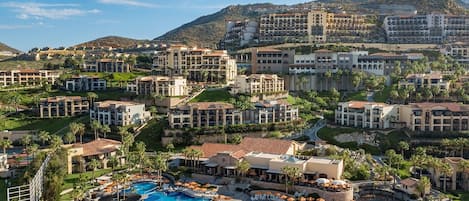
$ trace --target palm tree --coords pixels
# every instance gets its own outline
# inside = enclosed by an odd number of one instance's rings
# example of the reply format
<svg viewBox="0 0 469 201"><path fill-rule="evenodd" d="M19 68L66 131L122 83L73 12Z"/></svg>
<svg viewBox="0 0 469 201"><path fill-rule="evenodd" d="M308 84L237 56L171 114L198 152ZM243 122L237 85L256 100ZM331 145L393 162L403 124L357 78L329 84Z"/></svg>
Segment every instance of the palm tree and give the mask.
<svg viewBox="0 0 469 201"><path fill-rule="evenodd" d="M208 71L206 70L202 70L201 75L201 77L204 83L205 81L205 84L208 80Z"/></svg>
<svg viewBox="0 0 469 201"><path fill-rule="evenodd" d="M124 142L124 138L125 136L130 134L127 129L126 127L118 127L118 133L121 137L121 142Z"/></svg>
<svg viewBox="0 0 469 201"><path fill-rule="evenodd" d="M83 123L79 123L73 122L68 126L70 127L70 131L75 135L79 135L80 137L80 143L83 143L83 136L85 132L85 125Z"/></svg>
<svg viewBox="0 0 469 201"><path fill-rule="evenodd" d="M95 138L95 140L99 139L99 135L98 130L100 130L102 126L99 122L100 121L94 120L90 123L92 124L90 125L94 132Z"/></svg>
<svg viewBox="0 0 469 201"><path fill-rule="evenodd" d="M9 148L13 147L12 144L12 142L8 139L2 139L4 140L0 140L0 147L2 147L4 155L6 153L6 149Z"/></svg>
<svg viewBox="0 0 469 201"><path fill-rule="evenodd" d="M146 144L141 141L139 141L136 145L136 149L135 151L139 159L140 175L144 174L143 173L143 163L146 156L145 151L146 153Z"/></svg>
<svg viewBox="0 0 469 201"><path fill-rule="evenodd" d="M469 144L469 140L465 138L460 137L460 138L455 139L455 145L457 145L460 149L460 157L465 157L463 156L464 154L464 148Z"/></svg>
<svg viewBox="0 0 469 201"><path fill-rule="evenodd" d="M441 169L441 173L444 175L443 186L443 192L447 193L446 192L446 188L447 178L448 176L453 174L453 170L451 166L447 163L442 163Z"/></svg>
<svg viewBox="0 0 469 201"><path fill-rule="evenodd" d="M160 178L162 177L162 173L166 171L167 171L168 167L167 165L166 158L161 155L162 154L157 154L152 164L152 168L157 171L157 175L159 179ZM160 179L160 187L162 183L161 182L162 180Z"/></svg>
<svg viewBox="0 0 469 201"><path fill-rule="evenodd" d="M190 155L191 151L191 149L190 149L186 147L186 148L183 149L182 152L184 156L184 160L185 164L184 164L187 168L188 164L188 159Z"/></svg>
<svg viewBox="0 0 469 201"><path fill-rule="evenodd" d="M73 143L71 142L76 142L76 136L71 132L67 132L64 137L64 141L69 144Z"/></svg>
<svg viewBox="0 0 469 201"><path fill-rule="evenodd" d="M49 139L50 141L51 136L50 136L49 132L45 131L40 131L38 135L38 137L41 141L43 146L44 144L45 146L45 144Z"/></svg>
<svg viewBox="0 0 469 201"><path fill-rule="evenodd" d="M30 135L26 135L22 137L21 139L21 143L26 149L26 146L30 145L32 142L32 136Z"/></svg>
<svg viewBox="0 0 469 201"><path fill-rule="evenodd" d="M112 176L112 180L116 183L118 184L122 182L123 178L123 175L120 173L113 173ZM120 192L118 188L119 188L119 185L116 185L117 196L117 200L119 201L120 199Z"/></svg>
<svg viewBox="0 0 469 201"><path fill-rule="evenodd" d="M76 188L72 191L71 195L74 200L75 201L80 201L84 200L85 196L85 192L83 188L79 187L80 188Z"/></svg>
<svg viewBox="0 0 469 201"><path fill-rule="evenodd" d="M100 129L101 131L102 134L103 132L103 137L106 138L106 134L111 132L111 130L109 126L110 125L104 124L106 125L102 125Z"/></svg>
<svg viewBox="0 0 469 201"><path fill-rule="evenodd" d="M95 170L96 172L97 168L100 168L101 164L97 159L93 159L88 163L88 167L92 169L92 177L94 180L95 176Z"/></svg>
<svg viewBox="0 0 469 201"><path fill-rule="evenodd" d="M461 171L463 174L463 179L464 183L463 184L463 188L466 189L468 185L468 179L467 175L469 172L469 160L460 160L459 164L458 162L458 167Z"/></svg>
<svg viewBox="0 0 469 201"><path fill-rule="evenodd" d="M58 149L63 143L62 138L56 135L54 135L51 137L50 144L51 145L49 145L52 150L54 151Z"/></svg>
<svg viewBox="0 0 469 201"><path fill-rule="evenodd" d="M427 177L421 177L418 183L417 188L416 188L419 193L420 193L420 197L424 197L426 193L426 190L430 188L431 184L429 178Z"/></svg>
<svg viewBox="0 0 469 201"><path fill-rule="evenodd" d="M446 138L445 138L441 141L441 145L445 148L445 157L447 156L449 151L448 148L450 148L452 144L452 141Z"/></svg>
<svg viewBox="0 0 469 201"><path fill-rule="evenodd" d="M32 161L34 161L36 153L39 149L39 145L35 144L31 144L27 146L26 149L25 148L27 154L30 155L32 154L33 158L32 156Z"/></svg>
<svg viewBox="0 0 469 201"><path fill-rule="evenodd" d="M281 171L284 175L285 173L286 189L286 193L288 193L288 181L291 180L292 185L292 189L294 189L294 184L295 180L301 177L302 176L302 172L300 171L298 167L295 167L285 166L281 168Z"/></svg>
<svg viewBox="0 0 469 201"><path fill-rule="evenodd" d="M92 92L89 92L86 94L89 101L90 101L90 105L93 105L94 101L98 98L98 95L96 93Z"/></svg>
<svg viewBox="0 0 469 201"><path fill-rule="evenodd" d="M250 164L245 160L242 160L237 163L236 169L240 175L244 178L245 176L248 172L250 168Z"/></svg>
<svg viewBox="0 0 469 201"><path fill-rule="evenodd" d="M166 150L171 153L175 148L173 144L171 143L170 143L166 145Z"/></svg>
<svg viewBox="0 0 469 201"><path fill-rule="evenodd" d="M401 155L404 156L404 151L410 150L409 149L409 145L408 143L404 141L400 141L398 144L398 147L401 152Z"/></svg>
<svg viewBox="0 0 469 201"><path fill-rule="evenodd" d="M149 111L153 118L154 117L155 117L157 113L157 110L156 106L151 106L149 109Z"/></svg>

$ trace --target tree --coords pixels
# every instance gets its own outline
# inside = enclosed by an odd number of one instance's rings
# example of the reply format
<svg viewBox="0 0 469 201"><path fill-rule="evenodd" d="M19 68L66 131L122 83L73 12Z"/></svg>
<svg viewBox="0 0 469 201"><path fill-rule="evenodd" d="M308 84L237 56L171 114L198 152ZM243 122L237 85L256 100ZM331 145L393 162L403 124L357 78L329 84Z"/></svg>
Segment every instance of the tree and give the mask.
<svg viewBox="0 0 469 201"><path fill-rule="evenodd" d="M62 138L56 135L53 135L51 138L49 147L54 151L55 151L60 148L60 147L63 143Z"/></svg>
<svg viewBox="0 0 469 201"><path fill-rule="evenodd" d="M76 136L71 132L67 132L64 137L64 141L69 144L71 144L73 142L77 143L76 142Z"/></svg>
<svg viewBox="0 0 469 201"><path fill-rule="evenodd" d="M441 173L442 173L444 177L443 184L443 192L446 192L446 188L447 178L449 175L453 174L453 170L451 166L447 163L442 163L441 169Z"/></svg>
<svg viewBox="0 0 469 201"><path fill-rule="evenodd" d="M170 143L166 145L166 148L168 152L172 152L174 149L175 148L173 144L171 143Z"/></svg>
<svg viewBox="0 0 469 201"><path fill-rule="evenodd" d="M98 122L100 121L94 120L90 123L92 124L90 125L94 132L95 138L95 140L99 138L98 130L100 130L102 125Z"/></svg>
<svg viewBox="0 0 469 201"><path fill-rule="evenodd" d="M44 145L45 145L46 142L50 140L51 136L50 136L49 132L45 131L40 131L38 135L38 137L41 141L43 146Z"/></svg>
<svg viewBox="0 0 469 201"><path fill-rule="evenodd" d="M285 176L286 193L288 193L288 185L289 179L292 184L292 189L294 189L294 184L295 180L301 177L302 176L302 172L300 171L298 167L285 166L281 168L281 171Z"/></svg>
<svg viewBox="0 0 469 201"><path fill-rule="evenodd" d="M401 155L404 156L404 151L410 150L409 149L409 145L408 143L404 141L400 141L398 144L398 147L401 152Z"/></svg>
<svg viewBox="0 0 469 201"><path fill-rule="evenodd" d="M160 178L162 177L162 173L168 170L167 159L163 154L157 154L154 160L153 161L152 168L156 170L157 172L157 176ZM160 187L162 183L162 180L160 179Z"/></svg>
<svg viewBox="0 0 469 201"><path fill-rule="evenodd" d="M390 91L390 96L393 101L397 100L399 98L399 94L397 90L393 89Z"/></svg>
<svg viewBox="0 0 469 201"><path fill-rule="evenodd" d="M151 112L152 117L155 117L157 113L157 109L156 106L151 106L149 109L150 114Z"/></svg>
<svg viewBox="0 0 469 201"><path fill-rule="evenodd" d="M88 167L92 169L92 177L94 180L95 176L95 173L96 169L101 167L101 163L96 159L92 159L88 164Z"/></svg>
<svg viewBox="0 0 469 201"><path fill-rule="evenodd" d="M23 96L20 94L16 92L9 92L7 95L7 103L13 105L15 109L15 112L18 112L18 104L23 100Z"/></svg>
<svg viewBox="0 0 469 201"><path fill-rule="evenodd" d="M427 192L425 191L430 188L431 184L429 178L424 176L425 177L421 177L418 183L417 188L416 188L419 193L420 193L420 197L424 197Z"/></svg>
<svg viewBox="0 0 469 201"><path fill-rule="evenodd" d="M469 145L469 140L467 138L463 138L461 137L454 140L454 145L458 146L460 150L460 157L464 157L464 148Z"/></svg>
<svg viewBox="0 0 469 201"><path fill-rule="evenodd" d="M32 142L32 136L30 135L26 135L22 137L20 141L23 146L25 147L31 144Z"/></svg>
<svg viewBox="0 0 469 201"><path fill-rule="evenodd" d="M106 138L106 134L111 132L111 127L110 129L109 125L105 124L106 125L102 125L100 128L102 134L103 132L103 137Z"/></svg>
<svg viewBox="0 0 469 201"><path fill-rule="evenodd" d="M246 177L245 176L248 172L250 168L250 164L245 160L244 160L237 162L236 170L237 170L239 174L241 174L242 177Z"/></svg>
<svg viewBox="0 0 469 201"><path fill-rule="evenodd" d="M31 144L26 147L26 152L28 155L32 155L33 157L32 156L32 161L34 161L35 157L36 154L39 149L39 145L35 144Z"/></svg>
<svg viewBox="0 0 469 201"><path fill-rule="evenodd" d="M75 135L79 135L80 137L80 143L83 143L83 136L85 132L85 125L81 123L72 122L69 126L70 127L70 131Z"/></svg>
<svg viewBox="0 0 469 201"><path fill-rule="evenodd" d="M92 92L87 92L87 94L86 94L89 101L90 101L90 105L93 105L94 101L98 98L98 95L96 93Z"/></svg>
<svg viewBox="0 0 469 201"><path fill-rule="evenodd" d="M463 174L463 179L464 183L463 184L463 188L466 188L468 185L468 180L469 182L467 175L469 172L469 161L467 160L460 160L458 164L458 167Z"/></svg>
<svg viewBox="0 0 469 201"><path fill-rule="evenodd" d="M231 139L231 143L236 144L237 144L241 143L243 137L241 136L243 135L238 134L234 134Z"/></svg>
<svg viewBox="0 0 469 201"><path fill-rule="evenodd" d="M85 196L85 192L83 188L81 187L77 187L79 188L75 188L72 192L71 195L74 200L75 201L80 201L84 200Z"/></svg>
<svg viewBox="0 0 469 201"><path fill-rule="evenodd" d="M146 145L142 141L138 141L136 145L136 149L135 151L139 159L140 175L142 175L143 171L143 163L145 160L146 156L145 151L146 153Z"/></svg>
<svg viewBox="0 0 469 201"><path fill-rule="evenodd" d="M0 147L2 147L4 155L6 153L6 149L13 147L12 144L12 142L8 139L2 139L4 140L0 140Z"/></svg>
<svg viewBox="0 0 469 201"><path fill-rule="evenodd" d="M122 182L123 178L123 174L121 173L113 173L112 176L112 180L118 184L120 184ZM117 197L117 199L118 201L121 200L120 197L120 190L118 188L119 185L116 185Z"/></svg>
<svg viewBox="0 0 469 201"><path fill-rule="evenodd" d="M208 71L206 70L202 70L201 75L202 81L206 83L208 80Z"/></svg>

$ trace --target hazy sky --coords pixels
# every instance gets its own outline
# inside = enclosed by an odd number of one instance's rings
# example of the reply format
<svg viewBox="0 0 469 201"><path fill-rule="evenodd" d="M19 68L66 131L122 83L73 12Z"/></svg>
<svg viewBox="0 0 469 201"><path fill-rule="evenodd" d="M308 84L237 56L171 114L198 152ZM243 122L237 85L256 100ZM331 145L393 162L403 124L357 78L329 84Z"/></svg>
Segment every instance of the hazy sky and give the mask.
<svg viewBox="0 0 469 201"><path fill-rule="evenodd" d="M0 0L0 41L15 48L25 51L35 47L49 47L69 46L104 36L114 35L139 39L152 39L174 28L191 21L200 16L213 13L229 5L268 2L264 0L175 0L169 1L161 0L46 0ZM277 4L292 4L306 1L296 0L270 0L269 2Z"/></svg>

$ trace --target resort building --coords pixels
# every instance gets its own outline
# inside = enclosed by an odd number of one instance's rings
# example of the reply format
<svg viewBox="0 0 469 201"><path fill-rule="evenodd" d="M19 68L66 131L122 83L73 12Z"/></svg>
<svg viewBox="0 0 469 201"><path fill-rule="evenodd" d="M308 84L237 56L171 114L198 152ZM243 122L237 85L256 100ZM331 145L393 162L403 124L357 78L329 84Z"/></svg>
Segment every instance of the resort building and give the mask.
<svg viewBox="0 0 469 201"><path fill-rule="evenodd" d="M136 124L142 124L148 121L151 117L150 112L145 111L145 105L143 104L133 102L121 101L115 101L107 100L109 101L95 102L93 106L90 110L90 117L92 121L97 120L100 124L104 125L125 126Z"/></svg>
<svg viewBox="0 0 469 201"><path fill-rule="evenodd" d="M372 19L368 19L370 16L363 15L359 15L336 13L327 13L326 25L325 29L327 37L327 42L342 42L346 41L351 42L372 42L367 38L373 38L369 36L376 27L376 23L371 23Z"/></svg>
<svg viewBox="0 0 469 201"><path fill-rule="evenodd" d="M200 82L231 83L233 82L237 74L237 68L236 61L229 56L226 50L217 50L194 48L183 46L171 46L171 47L163 51L158 52L155 56L153 62L154 71L161 75L184 75L188 80Z"/></svg>
<svg viewBox="0 0 469 201"><path fill-rule="evenodd" d="M67 91L95 91L106 90L106 80L98 77L84 76L73 76L65 81L65 86L64 86Z"/></svg>
<svg viewBox="0 0 469 201"><path fill-rule="evenodd" d="M0 86L20 85L25 86L29 86L40 85L45 82L49 84L54 84L59 77L61 73L60 71L42 70L27 69L23 70L0 70Z"/></svg>
<svg viewBox="0 0 469 201"><path fill-rule="evenodd" d="M93 62L88 62L83 65L83 67L86 71L93 72L107 72L111 73L116 72L116 73L121 72L130 72L131 70L131 65L121 60L117 59L99 59Z"/></svg>
<svg viewBox="0 0 469 201"><path fill-rule="evenodd" d="M219 44L219 49L230 49L234 47L242 47L257 42L258 34L258 29L259 25L258 22L247 19L245 20L240 20L236 21L230 20L226 21L226 29L225 34L223 38Z"/></svg>
<svg viewBox="0 0 469 201"><path fill-rule="evenodd" d="M387 16L384 20L384 26L386 33L388 42L393 43L445 43L461 41L469 41L469 17L462 15L458 16L441 14L428 14L426 15L398 16Z"/></svg>
<svg viewBox="0 0 469 201"><path fill-rule="evenodd" d="M309 42L308 32L311 28L308 23L308 13L304 12L305 13L283 13L281 14L275 13L263 15L260 17L259 32L259 38L260 42L264 43L273 42L281 43L288 42ZM325 24L321 24L317 29L324 29ZM324 15L323 23L326 20Z"/></svg>
<svg viewBox="0 0 469 201"><path fill-rule="evenodd" d="M111 157L116 157L119 155L117 153L121 146L122 146L121 142L109 139L99 139L86 143L78 143L66 145L61 145L68 150L67 161L67 173L70 174L78 172L86 172L88 164L92 159L97 159L100 163L100 169L107 169ZM123 157L118 158L120 164L126 163L125 162ZM88 169L92 171L94 170Z"/></svg>
<svg viewBox="0 0 469 201"><path fill-rule="evenodd" d="M220 102L206 102L190 103L170 110L168 117L169 124L171 128L199 128L219 126L226 126L242 124L259 124L283 122L291 122L299 119L299 115L298 108L292 106L285 101L279 100L275 101L264 101L256 103L254 108L242 111L235 108L232 104Z"/></svg>
<svg viewBox="0 0 469 201"><path fill-rule="evenodd" d="M252 49L251 56L251 74L262 73L288 73L288 66L293 63L293 59L295 54L294 50L282 50L270 48L256 48Z"/></svg>
<svg viewBox="0 0 469 201"><path fill-rule="evenodd" d="M170 110L168 116L168 120L171 128L190 128L197 127L201 128L205 127L222 126L242 124L243 120L242 116L242 112L236 110L232 104L220 102L199 102L197 103L189 103L185 105Z"/></svg>
<svg viewBox="0 0 469 201"><path fill-rule="evenodd" d="M136 93L138 95L156 95L164 97L187 96L189 92L186 79L181 76L147 76L143 77L138 77L133 83L128 83L127 87L127 91Z"/></svg>
<svg viewBox="0 0 469 201"><path fill-rule="evenodd" d="M281 170L284 166L297 167L303 174L303 179L310 180L320 178L341 179L344 167L342 160L337 160L318 157L313 157L300 159L293 157L296 153L304 148L306 144L288 140L284 140L264 138L258 138L244 137L239 145L211 143L205 143L200 146L190 146L189 149L197 150L201 152L201 157L200 157L197 169L201 172L208 175L231 177L238 175L236 165L243 160L248 162L251 166L246 177L254 177L262 181L276 182L280 183L284 175Z"/></svg>
<svg viewBox="0 0 469 201"><path fill-rule="evenodd" d="M285 88L285 84L284 79L275 74L252 74L248 76L246 75L239 75L237 76L234 84L231 88L231 94L243 94L253 96L264 94L266 95L271 94L269 95L278 94L287 94Z"/></svg>
<svg viewBox="0 0 469 201"><path fill-rule="evenodd" d="M467 191L469 190L469 186L467 183L467 171L460 168L460 164L462 160L463 161L468 160L461 157L445 157L444 159L443 157L443 162L449 164L452 170L452 172L450 175L446 176L446 189L455 191L458 190ZM437 188L443 188L445 176L442 172L436 169L430 168L431 177L432 183L436 185Z"/></svg>
<svg viewBox="0 0 469 201"><path fill-rule="evenodd" d="M41 98L39 105L39 112L40 118L45 118L66 117L75 116L83 114L88 113L89 107L89 102L86 97L74 96L57 96L55 97Z"/></svg>
<svg viewBox="0 0 469 201"><path fill-rule="evenodd" d="M389 105L382 103L359 101L350 101L348 102L343 102L339 103L337 108L335 112L335 120L336 124L345 126L349 126L362 128L381 129L392 128L391 122L396 116L398 109L397 105Z"/></svg>
<svg viewBox="0 0 469 201"><path fill-rule="evenodd" d="M458 132L463 131L469 131L469 105L465 105L457 103L430 103L412 103L408 105L401 105L399 109L400 122L405 123L406 127L413 131L424 131L445 132L454 131Z"/></svg>
<svg viewBox="0 0 469 201"><path fill-rule="evenodd" d="M420 195L421 193L420 191L419 193L418 187L420 180L415 178L410 177L402 180L400 182L401 185L400 188L401 189L406 192L410 195L414 194L416 195ZM430 191L431 187L429 186L427 186L424 190L423 194L426 195L431 192Z"/></svg>
<svg viewBox="0 0 469 201"><path fill-rule="evenodd" d="M444 46L440 51L443 54L450 56L460 63L464 65L469 65L469 44L462 44L456 43L458 44L449 44Z"/></svg>
<svg viewBox="0 0 469 201"><path fill-rule="evenodd" d="M439 73L431 73L429 74L410 74L404 79L406 80L400 80L398 84L399 88L405 88L409 86L413 86L416 90L420 91L424 88L430 88L434 87L438 88L440 92L445 91L449 91L450 87L450 81L447 81L443 80L443 75Z"/></svg>

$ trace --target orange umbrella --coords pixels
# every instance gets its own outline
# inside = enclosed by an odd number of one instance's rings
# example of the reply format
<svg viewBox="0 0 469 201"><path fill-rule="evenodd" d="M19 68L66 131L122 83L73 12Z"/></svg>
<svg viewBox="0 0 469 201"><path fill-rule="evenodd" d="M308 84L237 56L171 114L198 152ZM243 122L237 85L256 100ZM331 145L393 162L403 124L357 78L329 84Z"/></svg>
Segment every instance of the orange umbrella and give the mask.
<svg viewBox="0 0 469 201"><path fill-rule="evenodd" d="M302 201L306 201L306 198L304 197L300 197L300 199L298 200Z"/></svg>
<svg viewBox="0 0 469 201"><path fill-rule="evenodd" d="M286 200L288 201L295 201L295 198L291 197Z"/></svg>
<svg viewBox="0 0 469 201"><path fill-rule="evenodd" d="M322 198L318 198L317 201L324 201L326 200Z"/></svg>
<svg viewBox="0 0 469 201"><path fill-rule="evenodd" d="M288 196L284 195L283 194L280 198L284 200L288 198Z"/></svg>
<svg viewBox="0 0 469 201"><path fill-rule="evenodd" d="M314 201L314 198L310 197L309 196L307 200L310 201Z"/></svg>
<svg viewBox="0 0 469 201"><path fill-rule="evenodd" d="M191 185L198 185L198 183L193 181L194 182L190 182Z"/></svg>

